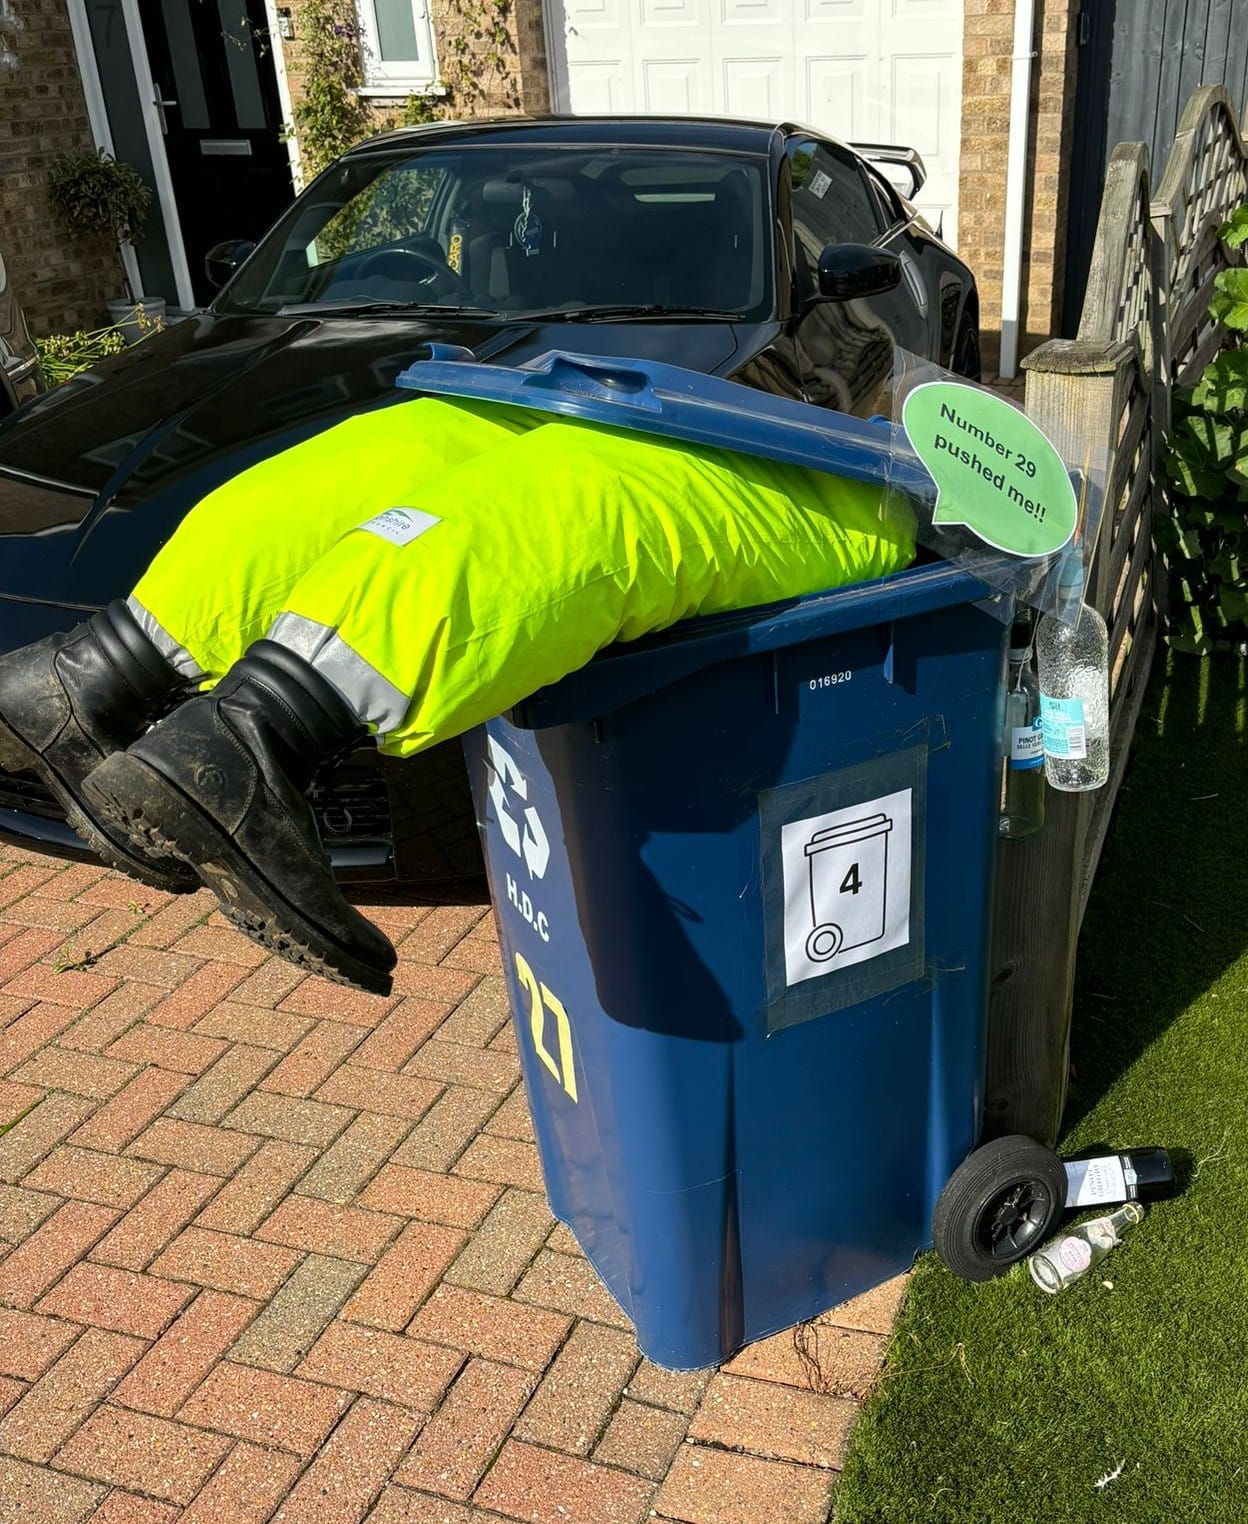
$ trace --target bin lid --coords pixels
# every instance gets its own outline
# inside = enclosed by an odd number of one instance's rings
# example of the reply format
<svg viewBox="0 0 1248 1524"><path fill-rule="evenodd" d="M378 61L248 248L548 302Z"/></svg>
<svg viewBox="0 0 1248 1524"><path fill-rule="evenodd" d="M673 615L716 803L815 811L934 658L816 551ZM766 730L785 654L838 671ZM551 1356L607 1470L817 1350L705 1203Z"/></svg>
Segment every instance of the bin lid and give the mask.
<svg viewBox="0 0 1248 1524"><path fill-rule="evenodd" d="M516 368L484 363L462 346L430 344L431 358L413 363L398 376L396 384L404 389L515 405L786 462L868 483L894 487L917 499L935 499L935 483L901 434L885 419L869 421L815 405L778 397L735 382L681 367L644 360L549 351Z"/></svg>
<svg viewBox="0 0 1248 1524"><path fill-rule="evenodd" d="M830 848L852 844L891 832L893 825L892 819L883 813L873 815L826 828L814 834L804 848L805 856L811 856Z"/></svg>

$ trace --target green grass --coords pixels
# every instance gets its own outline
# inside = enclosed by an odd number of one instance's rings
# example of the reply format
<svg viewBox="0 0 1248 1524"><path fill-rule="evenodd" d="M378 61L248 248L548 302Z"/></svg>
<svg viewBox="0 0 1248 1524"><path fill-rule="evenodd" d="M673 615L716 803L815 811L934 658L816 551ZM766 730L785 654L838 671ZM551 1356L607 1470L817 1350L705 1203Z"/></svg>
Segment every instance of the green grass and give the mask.
<svg viewBox="0 0 1248 1524"><path fill-rule="evenodd" d="M1248 1517L1248 825L1247 673L1242 661L1183 658L1153 679L1084 928L1074 1009L1072 1082L1062 1152L1101 1142L1117 1148L1158 1143L1175 1150L1186 1184L1181 1197L1157 1205L1091 1277L1053 1298L1038 1291L1021 1265L986 1286L959 1282L930 1254L920 1261L892 1341L884 1374L857 1428L836 1506L836 1524L1083 1524L1242 1524Z"/></svg>

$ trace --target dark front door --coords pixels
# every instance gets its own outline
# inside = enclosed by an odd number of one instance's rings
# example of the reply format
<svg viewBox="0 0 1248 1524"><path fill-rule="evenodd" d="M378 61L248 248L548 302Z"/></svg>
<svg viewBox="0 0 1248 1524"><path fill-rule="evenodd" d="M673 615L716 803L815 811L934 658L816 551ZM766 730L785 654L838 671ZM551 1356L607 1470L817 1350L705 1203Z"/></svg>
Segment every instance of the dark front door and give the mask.
<svg viewBox="0 0 1248 1524"><path fill-rule="evenodd" d="M165 144L196 301L207 302L213 294L204 274L204 255L215 244L229 238L258 238L294 198L288 153L281 136L282 118L274 64L262 0L139 0L147 49L165 133Z"/></svg>

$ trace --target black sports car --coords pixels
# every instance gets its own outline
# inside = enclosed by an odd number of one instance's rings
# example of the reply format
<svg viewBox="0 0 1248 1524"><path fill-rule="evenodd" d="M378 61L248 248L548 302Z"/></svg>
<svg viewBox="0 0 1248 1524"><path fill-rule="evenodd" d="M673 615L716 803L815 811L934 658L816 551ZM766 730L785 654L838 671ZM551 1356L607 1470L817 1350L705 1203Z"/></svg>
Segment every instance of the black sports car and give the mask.
<svg viewBox="0 0 1248 1524"><path fill-rule="evenodd" d="M127 593L189 508L224 479L357 411L402 401L393 380L432 340L469 347L483 360L520 364L553 349L662 360L863 416L888 409L896 344L969 376L979 374L978 309L974 279L876 165L908 166L916 189L923 167L902 149L848 147L798 126L718 120L611 117L440 124L381 136L348 153L309 187L259 245L223 243L209 255L209 273L226 284L209 309L27 405L0 427L0 651L30 642ZM315 802L325 842L343 878L425 881L474 875L481 864L459 746L452 744L400 765L363 752L319 782ZM85 851L35 778L0 773L0 836L77 854Z"/></svg>

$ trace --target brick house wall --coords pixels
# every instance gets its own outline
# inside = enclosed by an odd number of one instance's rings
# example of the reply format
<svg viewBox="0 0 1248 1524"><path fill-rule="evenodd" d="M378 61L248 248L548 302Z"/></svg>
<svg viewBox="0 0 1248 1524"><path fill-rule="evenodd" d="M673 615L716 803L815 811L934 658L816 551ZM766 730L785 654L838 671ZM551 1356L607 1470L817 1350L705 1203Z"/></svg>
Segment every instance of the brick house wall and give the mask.
<svg viewBox="0 0 1248 1524"><path fill-rule="evenodd" d="M64 0L17 0L15 8L27 26L14 42L23 64L18 74L0 80L0 248L33 332L40 334L95 327L107 320L105 300L123 293L121 263L107 238L70 240L59 228L47 191L47 170L57 153L94 147Z"/></svg>
<svg viewBox="0 0 1248 1524"><path fill-rule="evenodd" d="M1036 0L1030 131L1023 240L1019 358L1060 328L1077 60L1074 28L1080 0ZM985 371L996 370L999 354L1006 183L1015 0L965 0L962 145L959 181L959 252L976 273L980 295Z"/></svg>
<svg viewBox="0 0 1248 1524"><path fill-rule="evenodd" d="M491 37L477 35L484 19L494 14L488 0L431 0L430 12L439 72L450 93L434 98L438 115L458 120L523 112L536 115L549 109L549 86L541 0L509 0L502 15L508 39L499 49L504 61L501 67L488 56L495 50ZM303 0L292 0L290 7L295 39L281 43L292 101L296 106L306 90L307 74L302 44L307 28ZM407 96L401 90L389 95L369 94L365 99L376 130L383 131L401 121ZM460 81L471 74L473 87L463 90Z"/></svg>

